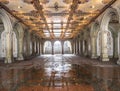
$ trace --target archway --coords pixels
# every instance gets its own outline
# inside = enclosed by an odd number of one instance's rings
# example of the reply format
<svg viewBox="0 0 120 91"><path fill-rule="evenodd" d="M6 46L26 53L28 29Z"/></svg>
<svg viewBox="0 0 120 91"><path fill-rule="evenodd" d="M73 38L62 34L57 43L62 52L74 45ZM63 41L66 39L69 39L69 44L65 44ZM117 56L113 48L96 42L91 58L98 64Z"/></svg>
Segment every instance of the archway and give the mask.
<svg viewBox="0 0 120 91"><path fill-rule="evenodd" d="M17 60L24 60L23 53L23 42L24 34L24 30L22 24L19 22L15 22L13 27L14 35L17 37L14 37L13 42L13 53L15 56L14 50L16 50L16 56L13 57L17 57ZM16 38L16 39L15 40L15 38Z"/></svg>
<svg viewBox="0 0 120 91"><path fill-rule="evenodd" d="M62 54L62 49L61 42L59 41L55 41L54 46L54 54Z"/></svg>
<svg viewBox="0 0 120 91"><path fill-rule="evenodd" d="M107 49L108 56L113 56L113 40L112 35L110 31L106 31L107 33L107 47L108 51ZM101 33L103 32L99 31L98 33L97 42L97 56L100 56L101 54L101 50L102 46L101 43L102 39L101 38Z"/></svg>
<svg viewBox="0 0 120 91"><path fill-rule="evenodd" d="M17 58L18 54L17 56L18 52L18 46L17 48L18 44L18 40L14 31L12 35L13 37L13 57Z"/></svg>
<svg viewBox="0 0 120 91"><path fill-rule="evenodd" d="M44 54L52 54L52 45L50 41L46 41L44 44Z"/></svg>
<svg viewBox="0 0 120 91"><path fill-rule="evenodd" d="M0 18L2 21L2 25L3 23L4 28L1 34L1 38L5 40L1 42L3 43L0 43L5 45L1 47L3 48L1 49L4 49L4 55L3 55L5 58L5 63L11 63L13 60L12 56L13 58L13 51L12 53L13 49L13 45L12 40L13 42L13 35L12 37L13 33L12 29L13 31L12 24L10 18L7 14L5 10L1 9L0 10Z"/></svg>
<svg viewBox="0 0 120 91"><path fill-rule="evenodd" d="M107 59L113 57L117 58L118 56L118 36L119 22L119 14L117 10L118 9L113 8L109 8L105 13L102 19L100 28L101 30L101 42L102 46L101 47L101 55L108 55L106 57L106 58L103 56L104 57L103 60L105 59L106 61L106 59L109 60Z"/></svg>
<svg viewBox="0 0 120 91"><path fill-rule="evenodd" d="M100 26L98 21L97 21L95 22L91 25L91 28L90 36L91 40L91 58L95 59L99 56L97 55L98 51L97 53L99 47L99 52L101 49L100 48L101 44L100 42L98 47L97 44L97 43L99 39L98 38L98 33L100 29ZM98 40L97 41L97 39L98 39Z"/></svg>
<svg viewBox="0 0 120 91"><path fill-rule="evenodd" d="M64 44L64 54L71 54L72 52L72 47L70 41L65 41Z"/></svg>

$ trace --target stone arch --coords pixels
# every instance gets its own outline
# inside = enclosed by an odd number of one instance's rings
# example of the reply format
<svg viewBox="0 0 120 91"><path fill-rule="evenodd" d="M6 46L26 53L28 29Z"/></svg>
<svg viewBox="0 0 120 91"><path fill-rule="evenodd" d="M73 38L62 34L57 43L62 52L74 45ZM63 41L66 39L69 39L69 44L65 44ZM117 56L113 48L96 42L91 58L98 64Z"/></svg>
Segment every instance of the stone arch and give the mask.
<svg viewBox="0 0 120 91"><path fill-rule="evenodd" d="M11 32L13 28L12 27L11 21L5 10L1 9L0 10L0 16L2 20L4 25L5 31Z"/></svg>
<svg viewBox="0 0 120 91"><path fill-rule="evenodd" d="M61 41L58 40L54 42L54 54L62 54L62 46Z"/></svg>
<svg viewBox="0 0 120 91"><path fill-rule="evenodd" d="M118 17L119 20L119 15L120 15L116 9L114 8L109 8L109 10L108 8L102 18L100 26L101 31L102 30L108 30L108 28L109 22L112 16L115 15ZM119 21L120 23L120 20Z"/></svg>
<svg viewBox="0 0 120 91"><path fill-rule="evenodd" d="M107 33L107 46L108 52L108 56L113 56L113 40L111 31L106 31ZM101 41L102 37L101 39L101 33L103 32L99 31L98 33L97 42L97 56L100 56L101 54L101 47L102 49L101 43L102 39Z"/></svg>
<svg viewBox="0 0 120 91"><path fill-rule="evenodd" d="M64 48L64 54L71 54L72 52L72 45L70 41L69 40L65 40L67 41L64 41L64 46L63 44Z"/></svg>
<svg viewBox="0 0 120 91"><path fill-rule="evenodd" d="M52 45L51 41L45 41L44 44L44 54L52 54Z"/></svg>
<svg viewBox="0 0 120 91"><path fill-rule="evenodd" d="M116 30L111 27L113 27L112 24L113 26L112 22L118 22L119 25L120 19L120 12L117 12L119 11L115 8L110 8L108 9L107 9L103 16L101 21L100 30L102 31L102 36L101 35L102 39L104 37L102 37L103 35L108 39L106 40L104 39L105 40L106 41L102 41L103 39L102 40L101 41L101 42L104 47L103 47L100 49L104 52L107 52L107 54L109 57L113 57L114 54L113 53L114 51L116 56L117 53L115 52L116 50L115 49L119 50L117 48L118 45L115 43L117 43L116 40L117 39L118 41L117 37L116 39L113 38L115 38L114 34L118 35L117 34L117 31L113 31ZM105 45L107 46L106 49L102 49L106 46ZM117 25L117 24L118 23L114 24ZM112 45L115 44L116 44L116 45ZM104 56L104 53L103 54Z"/></svg>
<svg viewBox="0 0 120 91"><path fill-rule="evenodd" d="M90 30L90 37L97 37L97 34L99 30L100 26L98 21L97 21L93 23L92 24Z"/></svg>
<svg viewBox="0 0 120 91"><path fill-rule="evenodd" d="M100 34L98 34L100 30L100 25L98 21L96 21L92 23L90 30L90 34L91 48L91 58L95 59L94 58L96 59L97 58L97 54L98 52L96 51L100 50L98 48L102 47L99 45L98 47L97 43L98 45L98 35Z"/></svg>
<svg viewBox="0 0 120 91"><path fill-rule="evenodd" d="M22 51L23 47L23 42L24 30L22 24L19 22L15 22L13 26L13 31L15 32L17 40L17 43L15 43L15 41L13 41L13 45L14 43L17 45L17 49L16 47L13 47L14 50L16 48L17 52L17 59L19 60L23 60L23 54L22 56L23 52L23 49ZM21 50L21 48L22 48L22 49ZM14 52L13 53L14 55Z"/></svg>
<svg viewBox="0 0 120 91"><path fill-rule="evenodd" d="M3 39L1 42L1 46L2 44L1 50L4 50L2 57L7 57L8 55L8 51L7 53L8 49L8 48L12 47L12 43L11 43L13 31L12 32L13 27L12 29L12 24L10 19L8 15L4 9L0 9L0 18L2 22L4 27L2 31L0 31L0 38L4 38ZM9 52L10 55L8 56L12 56L11 52ZM6 58L7 61L6 62L9 60L10 63L11 59L10 60ZM5 44L8 43L7 45ZM3 35L4 35L4 36L3 37ZM8 38L8 36L9 36L9 37ZM7 46L9 47L6 47Z"/></svg>

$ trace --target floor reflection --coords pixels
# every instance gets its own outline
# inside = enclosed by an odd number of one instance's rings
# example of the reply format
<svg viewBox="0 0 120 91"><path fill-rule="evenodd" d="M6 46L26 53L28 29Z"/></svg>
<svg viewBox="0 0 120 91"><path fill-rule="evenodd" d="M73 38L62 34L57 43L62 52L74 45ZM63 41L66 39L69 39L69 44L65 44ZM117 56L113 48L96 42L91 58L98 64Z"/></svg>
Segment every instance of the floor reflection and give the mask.
<svg viewBox="0 0 120 91"><path fill-rule="evenodd" d="M56 55L58 56L48 56L40 58L34 59L33 61L29 62L29 61L17 64L11 65L5 65L5 67L2 66L0 69L0 91L104 91L102 90L96 90L95 84L91 84L91 81L95 81L92 83L96 83L94 82L99 80L97 79L93 79L92 69L93 68L88 65L80 65L74 64L74 62L71 63L71 60L61 55ZM106 91L111 91L109 90L103 90ZM99 86L98 84L97 86Z"/></svg>

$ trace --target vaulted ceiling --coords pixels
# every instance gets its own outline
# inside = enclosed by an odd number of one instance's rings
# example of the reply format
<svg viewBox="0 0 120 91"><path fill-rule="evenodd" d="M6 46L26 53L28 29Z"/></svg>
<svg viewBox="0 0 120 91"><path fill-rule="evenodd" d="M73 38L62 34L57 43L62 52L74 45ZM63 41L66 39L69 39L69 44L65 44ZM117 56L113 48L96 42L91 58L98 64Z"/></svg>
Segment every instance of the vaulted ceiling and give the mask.
<svg viewBox="0 0 120 91"><path fill-rule="evenodd" d="M58 38L56 39L61 39L72 38L76 36L82 29L84 27L91 23L94 19L98 17L108 6L112 4L115 0L0 0L0 5L18 19L27 26L30 27L28 28L42 37L42 38L51 39Z"/></svg>

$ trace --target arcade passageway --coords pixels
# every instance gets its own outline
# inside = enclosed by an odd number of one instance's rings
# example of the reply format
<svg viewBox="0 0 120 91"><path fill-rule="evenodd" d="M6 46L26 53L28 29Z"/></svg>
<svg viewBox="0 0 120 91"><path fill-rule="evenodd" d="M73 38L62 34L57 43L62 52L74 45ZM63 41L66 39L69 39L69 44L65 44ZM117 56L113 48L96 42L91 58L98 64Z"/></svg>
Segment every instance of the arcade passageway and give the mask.
<svg viewBox="0 0 120 91"><path fill-rule="evenodd" d="M120 91L120 0L0 0L0 91Z"/></svg>

